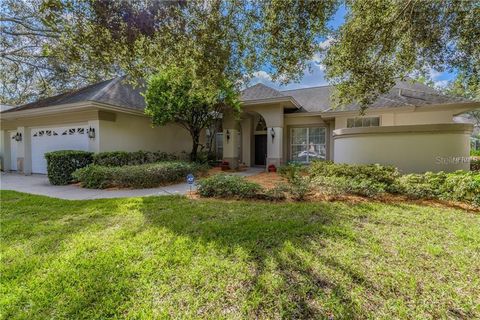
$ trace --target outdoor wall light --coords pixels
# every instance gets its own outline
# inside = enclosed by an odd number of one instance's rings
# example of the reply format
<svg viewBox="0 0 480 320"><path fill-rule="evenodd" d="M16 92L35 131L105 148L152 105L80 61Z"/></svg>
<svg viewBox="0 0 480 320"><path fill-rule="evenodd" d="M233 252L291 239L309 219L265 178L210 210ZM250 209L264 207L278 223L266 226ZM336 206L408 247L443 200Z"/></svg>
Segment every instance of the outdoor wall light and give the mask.
<svg viewBox="0 0 480 320"><path fill-rule="evenodd" d="M229 142L230 138L230 132L228 129L226 132L226 136L227 144Z"/></svg>
<svg viewBox="0 0 480 320"><path fill-rule="evenodd" d="M19 142L22 141L22 133L17 132L15 136L14 135L15 141Z"/></svg>
<svg viewBox="0 0 480 320"><path fill-rule="evenodd" d="M275 137L275 132L274 128L271 128L270 132L272 139L272 143Z"/></svg>
<svg viewBox="0 0 480 320"><path fill-rule="evenodd" d="M87 132L88 136L90 139L94 139L95 137L95 128L90 127Z"/></svg>

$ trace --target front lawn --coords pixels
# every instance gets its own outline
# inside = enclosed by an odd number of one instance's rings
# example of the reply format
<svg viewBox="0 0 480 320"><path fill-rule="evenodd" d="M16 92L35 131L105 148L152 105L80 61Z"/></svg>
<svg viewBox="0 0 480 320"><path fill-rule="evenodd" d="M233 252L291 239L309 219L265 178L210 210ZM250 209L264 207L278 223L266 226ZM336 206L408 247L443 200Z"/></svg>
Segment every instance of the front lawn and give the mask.
<svg viewBox="0 0 480 320"><path fill-rule="evenodd" d="M155 197L82 201L66 201L8 191L1 191L1 280L0 310L2 318L40 319L169 318L287 318L384 318L458 318L471 319L480 317L480 216L476 213L452 209L425 207L408 204L387 205L378 203L285 203L279 204L210 200L190 200L180 197Z"/></svg>

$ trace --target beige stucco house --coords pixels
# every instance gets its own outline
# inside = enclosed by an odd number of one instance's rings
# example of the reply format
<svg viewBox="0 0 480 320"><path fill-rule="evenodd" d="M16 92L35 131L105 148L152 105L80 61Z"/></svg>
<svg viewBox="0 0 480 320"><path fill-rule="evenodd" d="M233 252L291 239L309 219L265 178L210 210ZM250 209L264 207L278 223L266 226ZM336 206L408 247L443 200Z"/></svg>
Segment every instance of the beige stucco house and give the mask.
<svg viewBox="0 0 480 320"><path fill-rule="evenodd" d="M430 87L417 83L399 82L392 90L375 101L362 117L359 113L359 105L349 105L342 109L333 109L331 99L332 87L326 86L303 89L279 91L261 84L250 87L242 92L242 113L238 116L225 111L222 117L222 127L216 138L220 157L229 162L232 168L239 165L256 166L280 165L290 161L306 163L320 159L343 163L375 163L395 165L404 172L410 172L468 170L469 140L472 124L454 123L454 117L465 112L480 108L480 103L441 95ZM20 106L1 113L1 154L4 169L20 171L26 173L46 173L45 152L66 149L86 150L96 152L122 150L126 151L147 150L179 153L191 149L191 139L184 129L173 124L154 129L143 111L145 103L140 91L125 83L122 78L116 78L61 95Z"/></svg>

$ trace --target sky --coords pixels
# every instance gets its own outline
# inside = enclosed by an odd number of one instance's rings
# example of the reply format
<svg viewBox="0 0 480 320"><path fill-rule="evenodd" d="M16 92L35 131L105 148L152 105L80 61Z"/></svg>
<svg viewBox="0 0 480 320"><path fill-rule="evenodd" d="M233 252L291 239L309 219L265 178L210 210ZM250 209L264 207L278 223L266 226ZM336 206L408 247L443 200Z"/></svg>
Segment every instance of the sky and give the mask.
<svg viewBox="0 0 480 320"><path fill-rule="evenodd" d="M301 80L298 82L293 82L286 85L281 85L272 81L270 76L264 71L259 71L255 73L255 77L251 80L251 85L261 83L280 90L296 89L327 85L328 83L324 77L324 68L318 56L317 57L313 57L309 64L310 66L310 70L306 69ZM432 69L429 73L430 77L435 84L435 87L440 88L445 87L455 76L455 72L440 72ZM331 28L336 29L342 25L345 19L344 18L346 14L346 8L342 5L331 20L328 25ZM322 47L324 48L328 47L329 39L325 39L322 43Z"/></svg>

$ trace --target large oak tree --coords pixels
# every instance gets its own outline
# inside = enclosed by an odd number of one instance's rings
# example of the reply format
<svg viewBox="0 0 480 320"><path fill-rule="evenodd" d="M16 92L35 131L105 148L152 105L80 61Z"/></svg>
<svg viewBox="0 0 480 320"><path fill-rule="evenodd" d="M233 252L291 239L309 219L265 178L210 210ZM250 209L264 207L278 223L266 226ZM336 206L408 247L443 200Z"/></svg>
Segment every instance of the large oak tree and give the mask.
<svg viewBox="0 0 480 320"><path fill-rule="evenodd" d="M293 0L248 1L240 0L171 1L141 0L137 1L117 0L42 0L42 9L32 15L41 22L41 26L60 35L55 41L47 41L44 52L52 62L75 66L94 67L99 74L128 73L134 79L155 73L159 67L176 63L182 67L189 58L194 59L209 76L216 72L236 83L239 89L257 70L265 70L276 80L283 82L298 80L314 55L321 51L321 42L329 35L333 40L324 57L327 78L337 86L339 104L357 101L366 105L378 95L390 89L396 80L419 70L454 70L468 79L478 79L480 72L480 5L478 1L444 0L325 0L321 1ZM327 30L328 22L341 4L345 6L347 14L343 25L337 30ZM14 25L21 30L21 24Z"/></svg>

